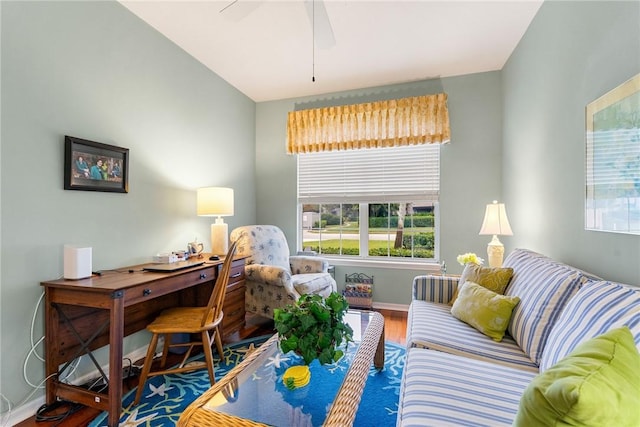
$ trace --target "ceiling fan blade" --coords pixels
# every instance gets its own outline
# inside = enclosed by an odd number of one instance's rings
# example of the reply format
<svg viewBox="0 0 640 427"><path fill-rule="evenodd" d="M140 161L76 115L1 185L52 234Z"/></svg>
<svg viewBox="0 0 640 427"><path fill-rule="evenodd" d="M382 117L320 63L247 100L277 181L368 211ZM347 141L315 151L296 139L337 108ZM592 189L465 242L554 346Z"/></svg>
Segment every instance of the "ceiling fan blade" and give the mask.
<svg viewBox="0 0 640 427"><path fill-rule="evenodd" d="M263 0L230 0L218 13L223 13L226 18L234 22L238 22L247 16L263 4Z"/></svg>
<svg viewBox="0 0 640 427"><path fill-rule="evenodd" d="M323 0L304 0L306 10L313 30L316 47L323 49L327 49L335 46L336 42L330 21Z"/></svg>

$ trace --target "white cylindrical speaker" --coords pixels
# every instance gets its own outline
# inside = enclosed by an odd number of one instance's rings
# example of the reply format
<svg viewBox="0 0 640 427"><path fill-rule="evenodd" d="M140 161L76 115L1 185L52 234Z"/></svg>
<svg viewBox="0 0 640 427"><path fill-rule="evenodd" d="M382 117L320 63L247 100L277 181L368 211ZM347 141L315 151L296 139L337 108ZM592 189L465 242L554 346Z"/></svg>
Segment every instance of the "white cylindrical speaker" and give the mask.
<svg viewBox="0 0 640 427"><path fill-rule="evenodd" d="M64 245L64 278L76 280L90 277L92 273L92 247L82 247L75 245Z"/></svg>

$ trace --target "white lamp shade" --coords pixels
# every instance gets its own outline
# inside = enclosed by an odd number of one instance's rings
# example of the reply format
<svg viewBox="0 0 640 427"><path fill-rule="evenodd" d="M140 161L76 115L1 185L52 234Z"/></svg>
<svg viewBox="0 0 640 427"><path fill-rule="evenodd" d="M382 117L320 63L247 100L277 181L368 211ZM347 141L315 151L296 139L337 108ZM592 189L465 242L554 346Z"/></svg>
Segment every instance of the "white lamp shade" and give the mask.
<svg viewBox="0 0 640 427"><path fill-rule="evenodd" d="M233 189L221 187L207 187L197 189L197 216L232 216L234 213L234 194Z"/></svg>
<svg viewBox="0 0 640 427"><path fill-rule="evenodd" d="M493 203L486 206L485 214L479 235L506 235L510 236L513 235L506 213L505 205L502 203L497 203L495 200Z"/></svg>

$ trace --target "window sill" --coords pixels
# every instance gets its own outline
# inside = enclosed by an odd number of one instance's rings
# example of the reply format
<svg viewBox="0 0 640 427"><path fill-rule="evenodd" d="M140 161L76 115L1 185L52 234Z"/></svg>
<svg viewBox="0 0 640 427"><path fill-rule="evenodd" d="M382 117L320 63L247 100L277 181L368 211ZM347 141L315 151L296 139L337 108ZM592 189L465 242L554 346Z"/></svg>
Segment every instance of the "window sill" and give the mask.
<svg viewBox="0 0 640 427"><path fill-rule="evenodd" d="M410 270L420 270L426 273L434 273L441 274L441 266L435 262L395 261L396 260L378 260L353 258L333 257L326 255L319 255L328 260L331 265L340 266L379 268L387 269Z"/></svg>

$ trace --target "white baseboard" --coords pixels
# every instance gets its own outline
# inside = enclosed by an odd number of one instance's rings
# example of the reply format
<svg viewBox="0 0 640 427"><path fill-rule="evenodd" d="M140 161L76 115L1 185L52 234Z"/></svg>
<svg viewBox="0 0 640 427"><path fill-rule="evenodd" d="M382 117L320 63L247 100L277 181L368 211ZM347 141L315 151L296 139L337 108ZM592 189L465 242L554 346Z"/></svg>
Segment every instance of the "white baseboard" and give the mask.
<svg viewBox="0 0 640 427"><path fill-rule="evenodd" d="M7 419L5 421L4 417L8 414L3 414L1 419L2 421L1 425L4 427L7 426L13 426L35 415L37 411L45 402L44 396L40 396L34 400L32 400L24 404L17 408L11 410Z"/></svg>
<svg viewBox="0 0 640 427"><path fill-rule="evenodd" d="M45 396L40 396L12 410L6 420L3 418L8 415L3 413L0 419L0 427L13 426L21 422L34 416L39 408L45 404ZM73 383L78 384L83 384L99 376L99 372L97 368L96 369L81 376L73 380ZM127 359L134 361L144 358L146 356L147 346L135 350L126 355L122 356ZM109 365L107 364L101 367L105 373L108 373ZM163 343L162 338L159 341L158 348L160 348Z"/></svg>
<svg viewBox="0 0 640 427"><path fill-rule="evenodd" d="M401 311L408 312L409 309L409 305L400 304L388 303L379 303L373 302L373 308L378 309L383 309L397 311Z"/></svg>

